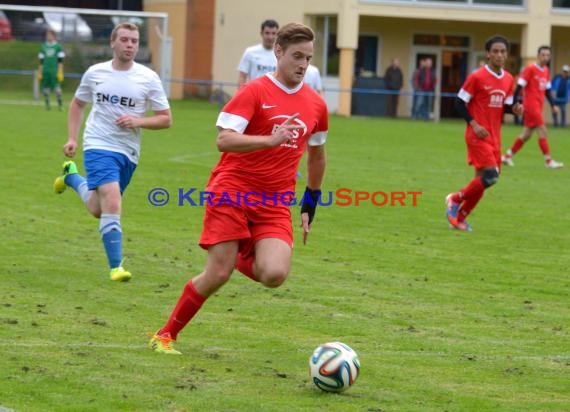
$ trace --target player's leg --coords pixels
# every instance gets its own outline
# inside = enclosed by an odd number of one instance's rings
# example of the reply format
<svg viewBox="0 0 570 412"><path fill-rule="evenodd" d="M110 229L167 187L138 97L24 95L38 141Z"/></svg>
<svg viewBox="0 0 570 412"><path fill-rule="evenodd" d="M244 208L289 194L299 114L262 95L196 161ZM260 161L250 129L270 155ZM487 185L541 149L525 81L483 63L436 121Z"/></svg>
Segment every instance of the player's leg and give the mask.
<svg viewBox="0 0 570 412"><path fill-rule="evenodd" d="M99 218L101 213L100 201L95 189L100 182L91 178L91 188L86 178L79 174L77 166L74 161L67 161L63 163L63 169L62 174L55 179L54 186L54 191L58 194L63 193L68 186L72 187L86 206L88 210L94 217ZM98 163L98 156L95 151L88 150L84 152L84 159L86 170L96 170Z"/></svg>
<svg viewBox="0 0 570 412"><path fill-rule="evenodd" d="M543 155L545 162L545 167L549 169L556 169L561 168L565 165L563 163L555 161L552 157L550 151L549 143L547 137L547 129L544 124L538 127L538 141L539 147Z"/></svg>
<svg viewBox="0 0 570 412"><path fill-rule="evenodd" d="M457 220L459 224L466 223L465 219L477 205L483 196L485 191L498 182L499 176L499 171L497 167L491 166L477 170L475 177L464 191L464 200L458 212L458 216Z"/></svg>
<svg viewBox="0 0 570 412"><path fill-rule="evenodd" d="M54 89L56 96L59 110L61 111L63 110L62 97L62 92L61 85L58 83L57 83Z"/></svg>
<svg viewBox="0 0 570 412"><path fill-rule="evenodd" d="M527 117L525 117L525 124L521 133L515 140L512 145L501 158L503 164L510 166L514 166L514 162L513 162L512 158L517 152L521 150L524 145L530 138L535 127L530 127L526 125ZM527 114L524 115L527 116Z"/></svg>
<svg viewBox="0 0 570 412"><path fill-rule="evenodd" d="M278 238L266 238L258 241L255 248L255 261L253 265L253 272L260 283L267 287L274 288L281 286L287 278L290 270L292 253L291 245L287 242Z"/></svg>
<svg viewBox="0 0 570 412"><path fill-rule="evenodd" d="M469 163L475 167L475 176L469 183L458 192L449 194L446 199L447 207L446 213L448 221L451 227L464 231L472 231L471 226L467 223L465 219L477 205L481 199L486 189L496 183L499 177L497 164L501 161L500 148L489 142L473 138L467 141L467 147ZM453 205L453 213L448 212Z"/></svg>
<svg viewBox="0 0 570 412"><path fill-rule="evenodd" d="M560 127L565 128L566 126L566 103L564 102L559 105L560 117Z"/></svg>
<svg viewBox="0 0 570 412"><path fill-rule="evenodd" d="M50 109L51 111L50 98L51 89L47 87L43 87L42 89L42 93L44 97L44 99L45 109L49 111Z"/></svg>
<svg viewBox="0 0 570 412"><path fill-rule="evenodd" d="M166 324L153 335L149 343L150 348L160 353L171 354L181 354L172 348L171 342L176 339L180 331L187 325L200 309L206 300L210 296L228 281L233 271L238 249L238 241L234 240L212 245L208 248L208 256L205 270L200 274L189 281L186 285Z"/></svg>

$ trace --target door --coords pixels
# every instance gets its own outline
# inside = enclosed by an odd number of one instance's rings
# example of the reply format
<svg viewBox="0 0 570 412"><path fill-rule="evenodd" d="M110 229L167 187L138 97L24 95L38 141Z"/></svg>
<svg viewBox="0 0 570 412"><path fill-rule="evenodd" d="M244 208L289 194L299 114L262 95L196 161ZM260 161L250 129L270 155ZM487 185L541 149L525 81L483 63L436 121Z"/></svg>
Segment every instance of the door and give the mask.
<svg viewBox="0 0 570 412"><path fill-rule="evenodd" d="M441 56L441 76L439 76L441 80L441 99L440 118L458 118L459 116L456 111L454 105L455 98L458 92L465 80L468 74L468 53L465 51L459 51L443 50Z"/></svg>

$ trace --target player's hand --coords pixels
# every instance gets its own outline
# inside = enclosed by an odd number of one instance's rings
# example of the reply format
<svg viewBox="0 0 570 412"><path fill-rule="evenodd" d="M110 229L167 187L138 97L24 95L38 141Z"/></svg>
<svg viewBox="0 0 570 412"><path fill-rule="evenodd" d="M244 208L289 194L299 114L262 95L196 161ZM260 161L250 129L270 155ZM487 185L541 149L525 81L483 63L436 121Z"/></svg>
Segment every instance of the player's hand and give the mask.
<svg viewBox="0 0 570 412"><path fill-rule="evenodd" d="M301 226L303 229L303 244L306 244L307 238L310 230L310 226L314 218L316 212L316 208L321 196L321 190L319 189L312 190L308 187L306 187L301 203Z"/></svg>
<svg viewBox="0 0 570 412"><path fill-rule="evenodd" d="M64 155L71 158L75 156L77 146L77 142L68 140L68 141L65 145L64 143L63 149Z"/></svg>
<svg viewBox="0 0 570 412"><path fill-rule="evenodd" d="M483 139L489 136L489 134L487 130L482 126L477 123L478 122L473 122L471 125L472 128L475 134L478 138Z"/></svg>
<svg viewBox="0 0 570 412"><path fill-rule="evenodd" d="M524 107L523 106L521 103L515 103L512 108L512 112L517 116L522 116Z"/></svg>
<svg viewBox="0 0 570 412"><path fill-rule="evenodd" d="M56 78L59 83L62 83L64 80L64 74L63 70L59 69L57 72Z"/></svg>
<svg viewBox="0 0 570 412"><path fill-rule="evenodd" d="M553 107L552 105L552 113L556 115L560 113L560 109L558 105L554 105Z"/></svg>
<svg viewBox="0 0 570 412"><path fill-rule="evenodd" d="M270 147L275 147L281 145L282 143L290 141L294 136L294 131L300 128L300 126L293 123L299 115L299 113L296 113L286 119L273 133L270 138Z"/></svg>
<svg viewBox="0 0 570 412"><path fill-rule="evenodd" d="M301 213L301 225L300 225L303 229L303 244L305 245L307 241L309 232L310 230L309 218L309 214L307 213Z"/></svg>
<svg viewBox="0 0 570 412"><path fill-rule="evenodd" d="M134 128L139 127L138 118L136 117L131 116L127 115L124 115L120 117L114 122L120 127L125 128Z"/></svg>

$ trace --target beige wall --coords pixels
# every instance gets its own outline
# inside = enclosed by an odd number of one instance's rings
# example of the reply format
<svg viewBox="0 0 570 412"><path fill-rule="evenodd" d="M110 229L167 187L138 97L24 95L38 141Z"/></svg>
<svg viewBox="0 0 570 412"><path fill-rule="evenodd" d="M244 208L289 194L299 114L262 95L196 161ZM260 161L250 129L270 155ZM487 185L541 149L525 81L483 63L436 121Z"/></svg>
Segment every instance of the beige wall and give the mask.
<svg viewBox="0 0 570 412"><path fill-rule="evenodd" d="M260 24L267 19L275 19L281 26L289 22L296 21L303 22L303 0L289 0L285 2L273 1L269 2L253 0L216 0L214 48L213 77L216 81L237 84L238 75L237 66L246 47L260 43ZM224 85L224 90L232 95L235 91L235 87Z"/></svg>

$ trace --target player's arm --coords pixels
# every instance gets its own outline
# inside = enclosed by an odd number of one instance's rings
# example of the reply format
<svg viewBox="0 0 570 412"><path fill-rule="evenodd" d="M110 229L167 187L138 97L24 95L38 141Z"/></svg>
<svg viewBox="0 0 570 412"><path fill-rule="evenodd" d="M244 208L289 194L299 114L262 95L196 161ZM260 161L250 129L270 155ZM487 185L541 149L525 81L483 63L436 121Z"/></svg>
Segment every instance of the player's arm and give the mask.
<svg viewBox="0 0 570 412"><path fill-rule="evenodd" d="M63 148L64 154L68 157L73 157L76 151L79 132L81 127L85 106L88 103L74 97L70 103L69 107L68 124L68 140Z"/></svg>
<svg viewBox="0 0 570 412"><path fill-rule="evenodd" d="M220 152L236 152L241 153L248 152L276 147L289 140L293 137L293 133L295 129L299 129L299 125L293 123L299 114L297 113L291 116L280 125L274 129L273 133L269 136L262 136L248 135L229 129L218 127L218 134L216 142L217 147Z"/></svg>
<svg viewBox="0 0 570 412"><path fill-rule="evenodd" d="M456 97L454 104L457 112L460 116L462 118L469 124L473 121L473 117L470 114L467 108L466 102L462 99L460 97Z"/></svg>
<svg viewBox="0 0 570 412"><path fill-rule="evenodd" d="M461 89L455 101L455 108L458 113L471 127L476 135L480 138L484 138L489 135L487 131L483 126L479 125L477 121L473 118L469 112L467 107L467 103L466 99L471 99L470 95L463 89Z"/></svg>
<svg viewBox="0 0 570 412"><path fill-rule="evenodd" d="M519 102L519 96L521 91L523 87L519 82L516 87L513 96L513 101L515 102Z"/></svg>
<svg viewBox="0 0 570 412"><path fill-rule="evenodd" d="M316 212L316 208L321 196L321 187L324 177L326 166L326 153L324 144L316 146L309 145L307 151L307 172L308 176L307 181L307 186L303 195L301 210L301 225L303 228L303 243L306 244L307 239L311 224L314 218Z"/></svg>
<svg viewBox="0 0 570 412"><path fill-rule="evenodd" d="M240 71L238 75L238 89L244 86L247 81L247 74L245 73Z"/></svg>
<svg viewBox="0 0 570 412"><path fill-rule="evenodd" d="M545 97L547 101L548 101L550 105L552 110L554 110L556 106L553 98L551 93L551 89L546 89L545 92Z"/></svg>
<svg viewBox="0 0 570 412"><path fill-rule="evenodd" d="M171 127L172 123L172 115L170 109L163 110L156 110L152 116L141 117L137 117L130 115L124 115L118 118L115 122L119 127L128 128L143 128L153 130L157 130Z"/></svg>

